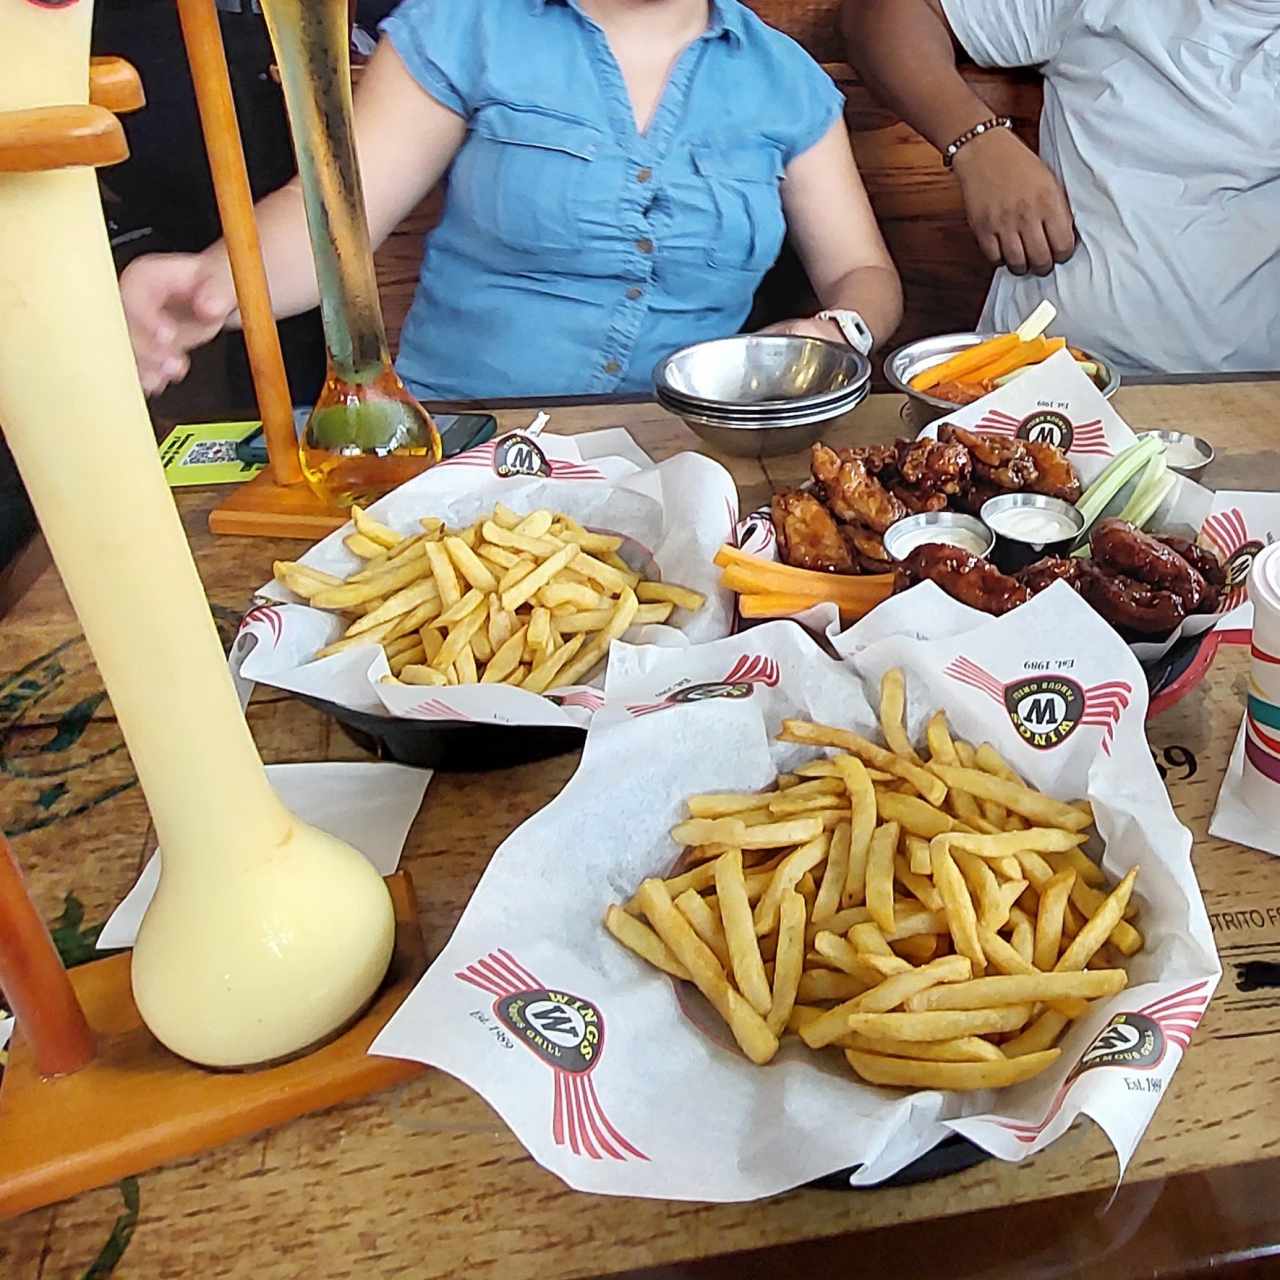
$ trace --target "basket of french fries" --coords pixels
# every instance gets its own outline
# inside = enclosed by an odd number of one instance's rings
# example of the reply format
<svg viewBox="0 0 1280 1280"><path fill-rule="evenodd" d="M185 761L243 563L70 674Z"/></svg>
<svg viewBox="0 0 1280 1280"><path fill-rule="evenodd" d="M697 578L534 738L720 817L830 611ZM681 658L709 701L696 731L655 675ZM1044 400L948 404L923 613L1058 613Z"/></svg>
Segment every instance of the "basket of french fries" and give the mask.
<svg viewBox="0 0 1280 1280"><path fill-rule="evenodd" d="M368 509L353 507L351 523L294 561L280 561L245 621L232 656L244 678L284 688L329 711L387 757L413 764L495 767L580 746L582 731L603 699L599 690L612 643L620 638L678 645L724 636L732 627L729 597L716 588L711 556L736 512L736 490L723 467L698 455L683 455L655 467L621 431L574 438L542 437L522 455L539 466L536 474L509 474L512 450L501 440L429 470ZM512 734L509 726L527 726L540 732Z"/></svg>
<svg viewBox="0 0 1280 1280"><path fill-rule="evenodd" d="M1146 747L1142 674L1127 647L1066 587L1054 588L1013 615L978 621L931 585L917 592L911 628L870 630L855 659L831 660L802 629L780 622L681 652L619 644L579 771L564 791L500 847L444 952L372 1048L443 1067L482 1093L539 1161L579 1190L707 1201L761 1198L845 1169L855 1185L885 1180L956 1135L1003 1159L1018 1161L1056 1140L1084 1110L1108 1133L1123 1171L1215 988L1220 970L1189 856L1191 837L1175 817Z"/></svg>

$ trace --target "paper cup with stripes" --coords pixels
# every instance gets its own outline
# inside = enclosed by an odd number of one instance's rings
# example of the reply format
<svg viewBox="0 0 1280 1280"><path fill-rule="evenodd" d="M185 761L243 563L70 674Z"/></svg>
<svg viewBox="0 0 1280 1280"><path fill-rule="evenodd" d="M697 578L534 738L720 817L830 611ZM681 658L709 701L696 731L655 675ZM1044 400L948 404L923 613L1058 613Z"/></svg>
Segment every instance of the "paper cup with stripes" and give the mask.
<svg viewBox="0 0 1280 1280"><path fill-rule="evenodd" d="M1252 667L1253 681L1261 696L1269 703L1280 705L1280 541L1263 548L1255 558L1248 577L1248 595L1254 607L1252 643Z"/></svg>
<svg viewBox="0 0 1280 1280"><path fill-rule="evenodd" d="M1245 747L1242 778L1242 794L1248 807L1258 816L1280 821L1280 706L1264 698L1255 682L1248 695L1245 728Z"/></svg>

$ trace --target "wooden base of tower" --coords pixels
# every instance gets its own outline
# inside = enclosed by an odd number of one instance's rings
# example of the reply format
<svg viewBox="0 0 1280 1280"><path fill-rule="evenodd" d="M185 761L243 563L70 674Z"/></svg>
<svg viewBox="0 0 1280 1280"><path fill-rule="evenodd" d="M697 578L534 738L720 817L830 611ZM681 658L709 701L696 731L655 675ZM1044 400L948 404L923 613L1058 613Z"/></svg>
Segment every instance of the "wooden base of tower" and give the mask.
<svg viewBox="0 0 1280 1280"><path fill-rule="evenodd" d="M339 1036L302 1057L274 1067L242 1072L213 1072L182 1061L160 1045L142 1025L131 995L129 954L118 955L74 969L69 977L98 1043L98 1056L89 1066L64 1079L42 1080L18 1026L0 1091L0 1218L10 1217L281 1124L294 1118L399 1084L422 1070L418 1063L368 1056L369 1046L425 970L426 956L410 874L402 871L388 878L397 920L395 951L389 973L376 999L360 1019Z"/></svg>

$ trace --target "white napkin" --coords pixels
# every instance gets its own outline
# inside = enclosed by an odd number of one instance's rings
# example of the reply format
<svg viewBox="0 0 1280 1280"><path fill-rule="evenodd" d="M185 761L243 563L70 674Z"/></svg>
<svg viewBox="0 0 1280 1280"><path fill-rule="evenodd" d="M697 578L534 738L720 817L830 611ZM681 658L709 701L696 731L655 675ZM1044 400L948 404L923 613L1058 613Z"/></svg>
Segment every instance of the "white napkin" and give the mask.
<svg viewBox="0 0 1280 1280"><path fill-rule="evenodd" d="M359 849L384 877L397 868L409 828L420 808L432 772L394 764L358 763L303 763L266 766L267 776L282 801L297 817ZM98 950L115 950L132 946L142 919L160 878L160 850L156 851L132 889L105 924L97 943Z"/></svg>
<svg viewBox="0 0 1280 1280"><path fill-rule="evenodd" d="M1241 724L1209 827L1211 835L1275 855L1280 857L1280 832L1272 822L1257 815L1246 803L1242 788L1245 734L1245 726L1243 718Z"/></svg>

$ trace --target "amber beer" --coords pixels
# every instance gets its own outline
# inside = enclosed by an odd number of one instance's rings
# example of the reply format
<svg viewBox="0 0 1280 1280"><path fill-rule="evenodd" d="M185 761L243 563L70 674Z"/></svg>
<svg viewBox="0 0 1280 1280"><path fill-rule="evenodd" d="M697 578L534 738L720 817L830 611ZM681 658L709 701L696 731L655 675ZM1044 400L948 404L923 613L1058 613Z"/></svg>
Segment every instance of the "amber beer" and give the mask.
<svg viewBox="0 0 1280 1280"><path fill-rule="evenodd" d="M263 7L280 70L298 165L318 282L328 364L327 375L300 445L302 466L309 484L326 502L343 507L378 496L441 458L440 438L430 417L410 394L392 367L380 306L361 181L355 153L349 51L349 8L347 0L263 0Z"/></svg>

